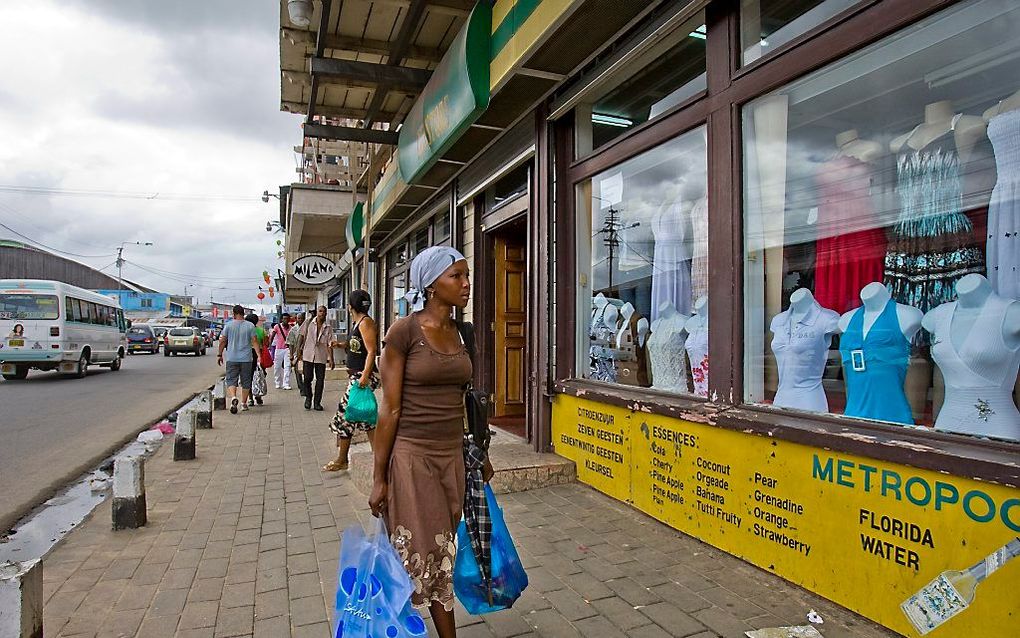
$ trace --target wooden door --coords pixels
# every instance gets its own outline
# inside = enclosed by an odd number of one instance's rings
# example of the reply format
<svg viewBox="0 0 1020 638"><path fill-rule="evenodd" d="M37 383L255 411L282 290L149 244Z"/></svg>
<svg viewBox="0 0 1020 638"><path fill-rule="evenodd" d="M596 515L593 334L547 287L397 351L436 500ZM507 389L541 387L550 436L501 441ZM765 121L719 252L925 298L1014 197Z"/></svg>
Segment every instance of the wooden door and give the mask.
<svg viewBox="0 0 1020 638"><path fill-rule="evenodd" d="M526 266L526 248L523 238L500 236L495 238L495 296L493 329L495 333L494 345L495 363L495 384L494 417L524 416L526 408L526 314L525 306L527 297Z"/></svg>

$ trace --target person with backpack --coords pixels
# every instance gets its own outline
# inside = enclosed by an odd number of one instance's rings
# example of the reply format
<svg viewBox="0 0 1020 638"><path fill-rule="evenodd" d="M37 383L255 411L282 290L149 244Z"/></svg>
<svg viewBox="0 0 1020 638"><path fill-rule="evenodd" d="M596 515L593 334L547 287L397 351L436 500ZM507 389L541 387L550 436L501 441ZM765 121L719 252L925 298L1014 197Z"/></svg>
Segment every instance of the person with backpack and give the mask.
<svg viewBox="0 0 1020 638"><path fill-rule="evenodd" d="M275 348L273 355L274 361L274 374L275 388L280 389L290 390L291 362L289 347L289 337L291 329L289 313L283 313L280 323L276 324L271 332L272 343Z"/></svg>

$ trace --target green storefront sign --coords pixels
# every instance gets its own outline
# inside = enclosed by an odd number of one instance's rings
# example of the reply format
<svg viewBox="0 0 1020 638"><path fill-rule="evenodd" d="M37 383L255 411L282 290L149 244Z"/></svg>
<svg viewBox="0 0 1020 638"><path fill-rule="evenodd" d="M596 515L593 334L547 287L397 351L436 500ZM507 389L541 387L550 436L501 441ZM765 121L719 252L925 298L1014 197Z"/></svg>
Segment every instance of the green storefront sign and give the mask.
<svg viewBox="0 0 1020 638"><path fill-rule="evenodd" d="M353 252L360 246L363 239L364 231L364 213L363 209L364 205L362 202L358 202L354 208L351 215L348 218L345 231L348 249Z"/></svg>
<svg viewBox="0 0 1020 638"><path fill-rule="evenodd" d="M399 133L398 161L401 177L408 183L414 183L450 147L487 107L489 99L489 83L491 12L490 3L482 2L477 4L432 75L424 90L409 112Z"/></svg>

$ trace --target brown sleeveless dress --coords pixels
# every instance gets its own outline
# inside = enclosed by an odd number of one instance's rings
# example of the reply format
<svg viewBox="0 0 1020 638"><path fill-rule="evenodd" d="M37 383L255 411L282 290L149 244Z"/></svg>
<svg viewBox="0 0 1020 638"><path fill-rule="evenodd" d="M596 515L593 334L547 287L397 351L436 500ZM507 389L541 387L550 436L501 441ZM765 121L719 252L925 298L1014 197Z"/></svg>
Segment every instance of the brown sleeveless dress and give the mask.
<svg viewBox="0 0 1020 638"><path fill-rule="evenodd" d="M396 321L387 333L383 347L396 348L406 356L400 416L389 465L387 507L385 517L391 540L411 579L414 589L411 600L416 608L426 607L434 601L440 602L446 610L453 610L454 598L452 578L455 559L455 532L461 518L465 489L465 472L463 459L464 387L473 374L470 358L464 348L451 355L438 352L429 345L414 314Z"/></svg>

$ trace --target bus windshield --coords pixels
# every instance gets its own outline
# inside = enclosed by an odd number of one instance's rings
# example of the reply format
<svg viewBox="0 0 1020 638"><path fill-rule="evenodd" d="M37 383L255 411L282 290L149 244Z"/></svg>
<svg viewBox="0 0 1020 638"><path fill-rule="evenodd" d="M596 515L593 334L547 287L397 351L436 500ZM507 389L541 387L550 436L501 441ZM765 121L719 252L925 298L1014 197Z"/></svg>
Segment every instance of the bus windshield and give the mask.
<svg viewBox="0 0 1020 638"><path fill-rule="evenodd" d="M52 295L24 294L0 294L0 319L47 320L54 320L58 318L58 298Z"/></svg>

